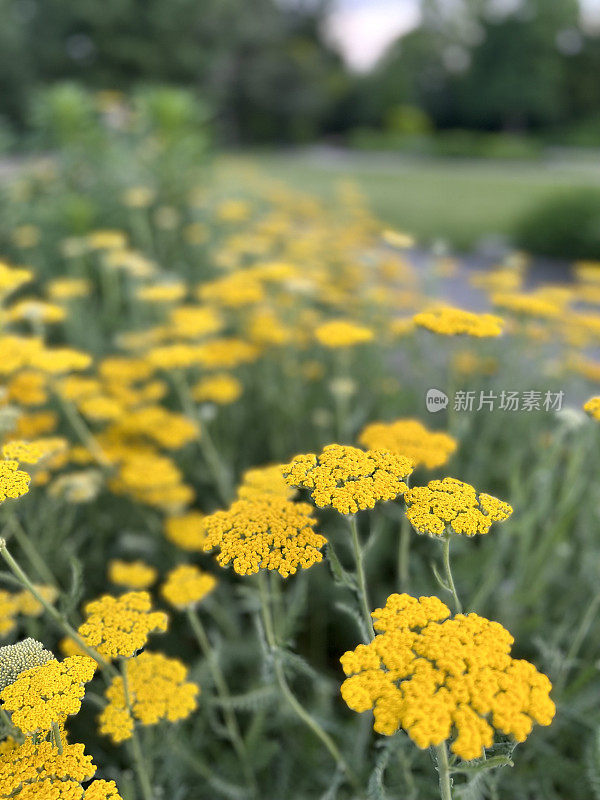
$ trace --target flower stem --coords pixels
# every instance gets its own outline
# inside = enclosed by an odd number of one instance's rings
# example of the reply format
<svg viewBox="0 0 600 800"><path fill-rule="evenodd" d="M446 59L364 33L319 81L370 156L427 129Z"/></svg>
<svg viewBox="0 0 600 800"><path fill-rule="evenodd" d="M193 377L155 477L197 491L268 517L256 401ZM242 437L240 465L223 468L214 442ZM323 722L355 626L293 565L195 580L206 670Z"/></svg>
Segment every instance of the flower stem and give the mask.
<svg viewBox="0 0 600 800"><path fill-rule="evenodd" d="M446 746L446 741L435 747L440 794L441 800L452 800L450 771Z"/></svg>
<svg viewBox="0 0 600 800"><path fill-rule="evenodd" d="M57 583L52 573L49 569L25 530L15 515L11 515L8 520L8 525L12 531L15 539L27 557L34 569L42 580L53 587L57 589Z"/></svg>
<svg viewBox="0 0 600 800"><path fill-rule="evenodd" d="M63 751L63 747L59 727L57 722L52 722L52 735L54 739L59 755L62 755Z"/></svg>
<svg viewBox="0 0 600 800"><path fill-rule="evenodd" d="M62 395L60 389L51 383L51 389L66 417L81 442L86 448L98 465L104 469L111 468L111 462L107 457L77 409L72 402Z"/></svg>
<svg viewBox="0 0 600 800"><path fill-rule="evenodd" d="M364 569L363 553L359 538L357 524L355 515L351 515L348 519L349 524L352 535L352 539L359 593L369 642L375 637L372 618L371 616Z"/></svg>
<svg viewBox="0 0 600 800"><path fill-rule="evenodd" d="M230 474L222 460L209 432L208 425L202 423L199 417L197 408L191 395L189 385L183 372L179 370L173 370L171 374L178 397L185 414L198 425L199 432L197 439L199 446L217 487L221 499L225 504L229 504L233 498L233 488Z"/></svg>
<svg viewBox="0 0 600 800"><path fill-rule="evenodd" d="M564 687L570 670L573 666L575 660L593 622L595 621L600 604L600 593L597 593L590 602L586 611L582 618L573 638L571 645L562 663L560 672L555 682L556 690L561 691Z"/></svg>
<svg viewBox="0 0 600 800"><path fill-rule="evenodd" d="M256 781L236 717L230 703L231 697L223 674L200 618L195 609L188 607L187 614L190 625L197 639L203 654L206 659L219 697L221 701L224 718L229 737L241 763L247 783L254 796L257 791Z"/></svg>
<svg viewBox="0 0 600 800"><path fill-rule="evenodd" d="M408 518L403 514L401 521L400 527L398 549L398 563L397 567L399 588L401 592L409 592L409 571L410 543L411 527Z"/></svg>
<svg viewBox="0 0 600 800"><path fill-rule="evenodd" d="M300 720L304 722L323 743L333 758L339 768L345 772L349 780L362 797L362 791L358 779L345 760L334 741L321 726L304 708L294 695L288 684L279 656L277 643L275 638L273 620L270 606L268 586L264 570L260 570L258 577L262 616L266 639L273 658L275 674L281 693Z"/></svg>
<svg viewBox="0 0 600 800"><path fill-rule="evenodd" d="M462 605L456 591L451 569L450 558L450 544L451 534L445 533L443 540L443 558L445 575L449 589L453 597L455 608L455 613L462 613Z"/></svg>
<svg viewBox="0 0 600 800"><path fill-rule="evenodd" d="M130 743L136 772L144 800L154 800L154 792L150 780L147 767L135 723L128 683L126 667L126 660L121 660L121 672L126 705L133 722L132 735Z"/></svg>
<svg viewBox="0 0 600 800"><path fill-rule="evenodd" d="M75 641L80 648L110 674L116 675L115 668L100 653L88 646L60 612L43 597L27 575L9 552L4 538L0 538L0 553L10 570L22 586L29 591L42 606L53 621L66 635Z"/></svg>

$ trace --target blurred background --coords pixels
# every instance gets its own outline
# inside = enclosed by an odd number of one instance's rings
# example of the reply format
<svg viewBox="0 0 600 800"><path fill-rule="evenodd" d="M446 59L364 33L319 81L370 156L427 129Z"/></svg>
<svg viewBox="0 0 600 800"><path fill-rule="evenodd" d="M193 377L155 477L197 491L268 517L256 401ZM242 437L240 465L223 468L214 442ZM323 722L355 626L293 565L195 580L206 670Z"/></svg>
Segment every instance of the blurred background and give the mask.
<svg viewBox="0 0 600 800"><path fill-rule="evenodd" d="M600 0L169 0L0 0L3 23L0 33L0 148L4 172L28 150L48 152L83 133L87 111L100 103L119 125L119 97L138 97L161 86L163 114L178 116L187 103L188 119L216 156L234 167L250 159L296 187L327 196L338 178L353 178L384 222L415 234L423 243L435 241L462 251L509 245L560 258L600 259Z"/></svg>

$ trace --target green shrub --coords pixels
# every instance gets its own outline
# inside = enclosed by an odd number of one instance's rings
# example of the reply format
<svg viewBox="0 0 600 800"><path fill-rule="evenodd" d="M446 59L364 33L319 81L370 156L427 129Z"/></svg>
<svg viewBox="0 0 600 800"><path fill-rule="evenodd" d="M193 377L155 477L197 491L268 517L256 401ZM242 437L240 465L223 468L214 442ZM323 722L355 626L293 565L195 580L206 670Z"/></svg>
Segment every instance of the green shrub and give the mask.
<svg viewBox="0 0 600 800"><path fill-rule="evenodd" d="M600 259L600 188L589 187L565 190L547 198L522 217L515 227L515 241L518 246L532 253L575 259Z"/></svg>

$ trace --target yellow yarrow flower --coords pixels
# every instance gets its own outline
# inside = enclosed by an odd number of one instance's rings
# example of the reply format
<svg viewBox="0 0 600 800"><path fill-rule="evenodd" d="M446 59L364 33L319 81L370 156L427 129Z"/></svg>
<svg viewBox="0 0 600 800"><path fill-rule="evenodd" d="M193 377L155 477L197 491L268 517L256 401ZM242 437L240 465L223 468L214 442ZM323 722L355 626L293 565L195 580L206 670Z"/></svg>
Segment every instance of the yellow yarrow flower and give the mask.
<svg viewBox="0 0 600 800"><path fill-rule="evenodd" d="M413 462L408 458L382 450L363 450L350 446L330 444L318 455L310 453L296 456L291 462L283 467L284 477L289 485L309 489L314 503L319 507L331 506L343 514L354 514L361 510L373 508L377 502L392 500L409 489L405 480L413 471Z"/></svg>
<svg viewBox="0 0 600 800"><path fill-rule="evenodd" d="M171 605L180 610L193 607L206 597L216 586L217 580L212 574L202 571L194 565L180 565L168 573L167 579L161 588L162 595Z"/></svg>
<svg viewBox="0 0 600 800"><path fill-rule="evenodd" d="M144 725L155 725L161 720L175 722L187 718L197 706L197 696L200 690L196 684L186 681L188 670L182 662L159 653L145 652L126 662L126 675L128 692L133 718L127 706L122 676L115 677L104 694L109 702L99 717L100 732L111 737L113 742L118 743L131 738L136 719Z"/></svg>
<svg viewBox="0 0 600 800"><path fill-rule="evenodd" d="M38 731L49 731L54 724L64 724L68 716L78 713L85 690L83 685L92 679L97 665L94 660L86 656L71 656L60 662L52 660L21 673L13 683L5 687L0 694L4 709L11 712L12 721L24 734L32 734Z"/></svg>
<svg viewBox="0 0 600 800"><path fill-rule="evenodd" d="M596 396L589 399L583 406L584 411L588 414L595 419L600 421L600 396Z"/></svg>
<svg viewBox="0 0 600 800"><path fill-rule="evenodd" d="M504 521L514 512L510 505L488 494L478 493L472 486L457 479L447 477L441 480L435 480L422 487L415 487L406 492L404 498L407 505L406 515L417 532L434 536L442 536L448 531L452 533L470 536L487 533L494 522Z"/></svg>
<svg viewBox="0 0 600 800"><path fill-rule="evenodd" d="M165 535L171 542L182 549L189 551L202 551L206 536L206 530L204 522L205 515L196 511L191 511L185 514L165 518Z"/></svg>
<svg viewBox="0 0 600 800"><path fill-rule="evenodd" d="M326 544L326 539L312 530L317 521L311 516L312 509L307 503L294 503L284 498L264 495L235 501L226 511L218 511L205 517L206 537L202 550L209 551L218 546L220 552L216 557L219 564L224 567L231 563L237 573L243 575L255 573L260 569L276 570L284 577L294 574L298 568L307 568L322 560L321 548Z"/></svg>
<svg viewBox="0 0 600 800"><path fill-rule="evenodd" d="M33 273L28 269L13 267L4 262L0 261L0 297L7 295L33 279Z"/></svg>
<svg viewBox="0 0 600 800"><path fill-rule="evenodd" d="M211 402L220 405L226 405L234 402L241 396L243 388L241 382L235 377L226 373L220 373L201 379L192 389L192 395L194 400L199 403L206 402Z"/></svg>
<svg viewBox="0 0 600 800"><path fill-rule="evenodd" d="M36 464L43 459L49 456L55 455L60 452L66 450L68 442L64 439L59 437L48 437L31 441L15 440L9 442L2 447L2 454L5 459L10 459L27 464Z"/></svg>
<svg viewBox="0 0 600 800"><path fill-rule="evenodd" d="M476 337L495 337L501 335L503 321L500 317L485 313L480 314L452 307L444 307L419 313L412 317L416 325L427 329L435 333L449 336L465 334Z"/></svg>
<svg viewBox="0 0 600 800"><path fill-rule="evenodd" d="M402 727L419 748L436 746L451 739L451 750L462 759L471 760L482 756L485 747L492 747L495 730L522 743L531 732L534 722L546 726L550 724L555 714L555 706L549 696L552 687L548 678L527 661L514 659L509 655L514 639L501 625L474 614L451 616L448 608L436 597L415 598L405 594L392 594L383 609L372 611L375 630L380 632L371 643L347 652L341 658L342 667L348 677L341 686L342 697L350 708L358 712L373 710L375 731L390 736Z"/></svg>
<svg viewBox="0 0 600 800"><path fill-rule="evenodd" d="M151 612L151 597L146 591L124 593L119 599L109 595L105 595L98 599L90 602L85 606L86 621L79 627L78 633L88 645L107 658L131 657L146 644L149 634L153 632L164 632L167 628L168 617L164 612Z"/></svg>
<svg viewBox="0 0 600 800"><path fill-rule="evenodd" d="M36 744L32 738L27 738L22 744L4 748L0 755L0 797L25 800L80 800L84 792L79 783L87 781L94 775L96 769L91 756L84 754L84 744L63 744L63 752L59 753L58 748L47 740Z"/></svg>
<svg viewBox="0 0 600 800"><path fill-rule="evenodd" d="M374 338L374 333L371 329L347 320L334 320L318 326L315 331L315 336L318 342L322 345L329 348L335 348L350 347L370 341Z"/></svg>
<svg viewBox="0 0 600 800"><path fill-rule="evenodd" d="M123 800L114 781L94 780L86 789L83 796L84 800Z"/></svg>
<svg viewBox="0 0 600 800"><path fill-rule="evenodd" d="M108 569L108 578L113 584L123 586L136 590L145 589L152 585L157 579L157 569L140 560L129 562L117 559L115 559L109 562Z"/></svg>
<svg viewBox="0 0 600 800"><path fill-rule="evenodd" d="M274 464L261 467L255 467L245 471L237 491L237 497L241 499L250 499L261 496L270 495L290 500L296 493L294 487L289 486L284 477L282 464Z"/></svg>
<svg viewBox="0 0 600 800"><path fill-rule="evenodd" d="M414 462L415 467L421 466L431 469L444 465L457 448L457 441L445 432L430 431L419 421L415 419L400 419L390 423L380 422L370 423L363 429L358 438L360 444L371 449L385 449L397 454L406 456Z"/></svg>
<svg viewBox="0 0 600 800"><path fill-rule="evenodd" d="M30 476L25 472L18 469L19 465L16 460L5 460L0 462L0 503L7 499L15 499L22 496L28 492L30 480Z"/></svg>

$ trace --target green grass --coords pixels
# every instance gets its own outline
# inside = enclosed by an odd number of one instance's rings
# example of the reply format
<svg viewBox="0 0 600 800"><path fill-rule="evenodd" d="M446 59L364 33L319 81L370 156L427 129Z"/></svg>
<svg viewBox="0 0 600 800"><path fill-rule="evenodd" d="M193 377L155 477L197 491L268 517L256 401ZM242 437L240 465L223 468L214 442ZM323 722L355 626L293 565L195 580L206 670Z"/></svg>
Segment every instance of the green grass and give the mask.
<svg viewBox="0 0 600 800"><path fill-rule="evenodd" d="M385 223L413 234L426 243L441 237L460 249L469 249L482 237L495 234L510 237L516 220L540 201L556 191L582 186L600 184L600 169L597 162L587 160L520 162L417 160L388 155L358 153L331 157L309 152L241 155L227 155L222 159L228 166L253 161L261 170L287 183L293 188L333 199L339 181L349 179L355 181L365 194L373 212Z"/></svg>

